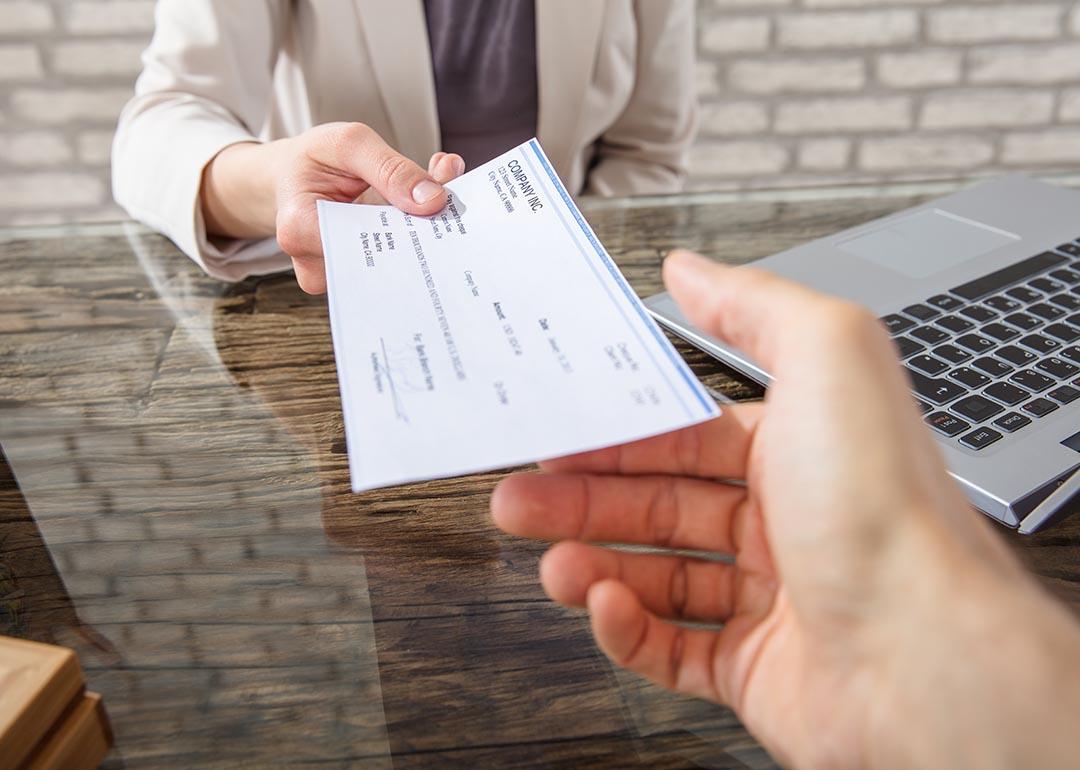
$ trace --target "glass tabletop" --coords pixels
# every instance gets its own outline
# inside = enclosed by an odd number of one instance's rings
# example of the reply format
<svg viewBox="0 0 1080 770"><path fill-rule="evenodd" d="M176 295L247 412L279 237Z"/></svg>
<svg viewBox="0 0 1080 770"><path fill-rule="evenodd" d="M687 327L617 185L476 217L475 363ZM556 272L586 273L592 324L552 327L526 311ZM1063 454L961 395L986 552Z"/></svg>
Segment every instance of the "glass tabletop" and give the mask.
<svg viewBox="0 0 1080 770"><path fill-rule="evenodd" d="M726 708L666 693L613 667L593 645L585 615L550 603L537 583L536 568L543 545L502 535L489 522L487 498L502 472L404 486L357 495L350 492L339 398L324 297L304 296L288 273L225 285L204 275L165 239L137 225L119 224L0 231L0 446L0 633L71 646L77 652L91 690L102 693L118 740L106 767L390 766L764 768L774 764ZM658 291L661 255L675 245L739 263L914 204L931 191L742 198L709 195L586 203L585 213L640 295ZM1076 527L1069 524L1066 541L1031 540L1061 593L1077 602ZM735 399L760 398L761 390L680 343L678 347L709 386Z"/></svg>

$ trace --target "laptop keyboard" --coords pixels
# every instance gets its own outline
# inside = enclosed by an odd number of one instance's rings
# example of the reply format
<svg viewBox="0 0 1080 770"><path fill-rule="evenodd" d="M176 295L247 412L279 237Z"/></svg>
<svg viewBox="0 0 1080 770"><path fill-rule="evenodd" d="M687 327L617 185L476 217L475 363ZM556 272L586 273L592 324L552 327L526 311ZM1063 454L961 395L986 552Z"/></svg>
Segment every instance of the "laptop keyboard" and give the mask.
<svg viewBox="0 0 1080 770"><path fill-rule="evenodd" d="M1015 434L1080 398L1080 238L932 297L882 318L900 353L926 421L934 430L976 452Z"/></svg>

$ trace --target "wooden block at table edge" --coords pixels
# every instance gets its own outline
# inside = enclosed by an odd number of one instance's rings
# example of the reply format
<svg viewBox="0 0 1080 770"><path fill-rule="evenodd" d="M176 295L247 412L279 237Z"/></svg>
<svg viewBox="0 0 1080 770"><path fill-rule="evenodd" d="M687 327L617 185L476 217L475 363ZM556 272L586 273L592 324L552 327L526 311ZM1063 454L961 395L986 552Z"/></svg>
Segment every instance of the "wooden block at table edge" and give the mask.
<svg viewBox="0 0 1080 770"><path fill-rule="evenodd" d="M41 747L35 752L24 766L22 770L92 770L100 765L112 743L112 736L100 695L87 691L54 732L49 735Z"/></svg>
<svg viewBox="0 0 1080 770"><path fill-rule="evenodd" d="M0 637L0 770L18 768L67 711L77 704L84 687L83 675L75 654L69 649L24 640Z"/></svg>

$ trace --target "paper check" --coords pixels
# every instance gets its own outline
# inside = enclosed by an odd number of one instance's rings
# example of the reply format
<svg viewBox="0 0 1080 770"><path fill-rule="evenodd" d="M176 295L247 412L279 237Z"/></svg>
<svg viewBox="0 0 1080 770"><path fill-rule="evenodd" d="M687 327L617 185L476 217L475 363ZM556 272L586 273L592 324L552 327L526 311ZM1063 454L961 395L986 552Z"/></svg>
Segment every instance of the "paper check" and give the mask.
<svg viewBox="0 0 1080 770"><path fill-rule="evenodd" d="M318 211L326 262L331 323L354 491L511 466L613 445L681 428L716 416L720 410L662 334L578 210L535 139L446 184L450 195L447 207L433 218L413 217L392 207L319 202Z"/></svg>

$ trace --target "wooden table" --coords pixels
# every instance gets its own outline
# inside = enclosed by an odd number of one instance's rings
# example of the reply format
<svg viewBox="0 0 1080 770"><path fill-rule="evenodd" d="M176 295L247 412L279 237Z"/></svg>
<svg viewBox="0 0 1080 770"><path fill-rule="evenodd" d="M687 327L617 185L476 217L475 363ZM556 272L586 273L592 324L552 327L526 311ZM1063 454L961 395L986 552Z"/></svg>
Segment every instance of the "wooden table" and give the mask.
<svg viewBox="0 0 1080 770"><path fill-rule="evenodd" d="M501 472L353 495L349 490L340 406L324 298L303 296L289 274L225 285L203 275L165 239L135 225L94 225L0 232L0 437L7 463L0 464L0 633L69 645L77 651L91 688L103 693L118 739L108 767L501 767L772 767L772 763L728 710L667 694L613 668L594 647L583 613L564 610L545 599L535 576L542 545L505 536L490 525L487 498ZM825 191L806 200L732 200L717 195L589 203L584 211L641 296L658 290L661 254L680 244L735 263L755 258L916 203L918 194ZM1079 516L1027 540L1001 529L1052 589L1080 607L1080 520ZM760 397L760 391L680 344L680 349L708 384L739 400Z"/></svg>

